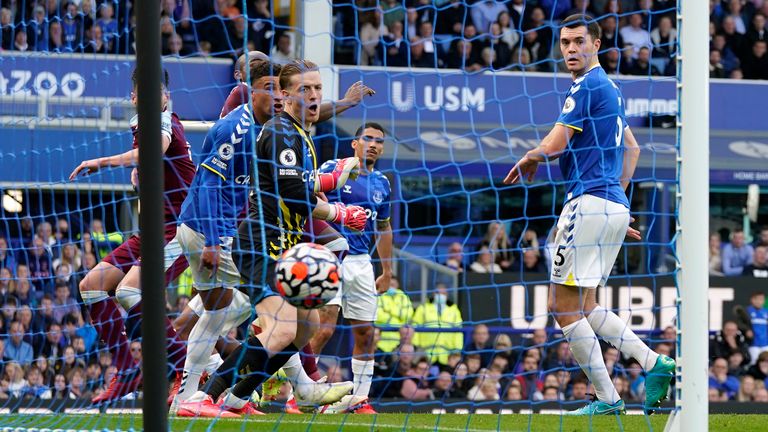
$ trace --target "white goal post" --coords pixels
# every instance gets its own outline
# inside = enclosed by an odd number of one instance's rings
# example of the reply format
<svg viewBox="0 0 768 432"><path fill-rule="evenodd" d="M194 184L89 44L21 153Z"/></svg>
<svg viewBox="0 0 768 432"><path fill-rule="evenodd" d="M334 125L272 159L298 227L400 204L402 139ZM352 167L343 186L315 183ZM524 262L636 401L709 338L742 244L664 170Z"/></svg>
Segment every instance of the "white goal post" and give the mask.
<svg viewBox="0 0 768 432"><path fill-rule="evenodd" d="M679 108L677 128L680 147L678 157L679 190L677 195L679 215L677 227L678 279L678 321L676 408L665 429L671 431L691 431L704 432L708 430L708 293L709 285L708 262L709 210L709 70L708 65L709 15L708 2L697 0L679 0L678 28L679 40L677 65L678 69L678 103Z"/></svg>

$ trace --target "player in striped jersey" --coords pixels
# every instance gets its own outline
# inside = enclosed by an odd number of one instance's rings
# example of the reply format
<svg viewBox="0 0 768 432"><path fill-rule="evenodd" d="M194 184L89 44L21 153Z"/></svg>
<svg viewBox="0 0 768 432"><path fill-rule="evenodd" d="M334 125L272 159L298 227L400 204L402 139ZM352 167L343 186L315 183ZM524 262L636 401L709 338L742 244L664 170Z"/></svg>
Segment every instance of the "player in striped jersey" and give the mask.
<svg viewBox="0 0 768 432"><path fill-rule="evenodd" d="M316 192L327 192L343 184L350 171L338 170L328 175L328 181L322 183L317 177L315 148L307 130L318 118L322 87L318 67L310 62L297 62L283 66L280 76L280 88L286 98L286 110L265 124L257 139L256 150L258 177L251 180L258 183L259 193L251 195L249 217L240 225L235 260L240 274L247 283L264 331L248 340L225 360L208 386L206 393L201 392L179 407L179 415L202 416L220 416L225 408L229 415L239 415L248 404L250 396L259 384L285 364L297 351L297 347L307 343L318 320L316 311L299 310L289 305L272 290L276 260L285 251L299 242L306 218L310 215L360 230L364 227L365 213L358 207L334 203L330 204L316 196ZM353 388L351 383L321 385L312 381L296 383L296 395L309 405L334 403ZM249 371L221 401L221 405L214 403L236 380L240 366Z"/></svg>
<svg viewBox="0 0 768 432"><path fill-rule="evenodd" d="M194 285L198 292L195 300L203 306L202 311L194 307L199 315L189 335L189 346L179 391L172 405L172 412L182 402L188 400L197 390L199 381L219 336L239 325L252 315L247 295L239 291L240 276L232 257L232 242L237 229L238 216L245 207L250 189L251 155L254 140L261 130L261 125L269 121L282 102L277 92L277 75L280 67L267 61L257 60L251 63L250 74L252 81L251 104L243 104L218 121L209 131L203 143L202 161L187 198L183 205L176 237L191 265Z"/></svg>
<svg viewBox="0 0 768 432"><path fill-rule="evenodd" d="M305 241L322 244L341 257L348 249L347 240L325 221L316 219L308 220L304 230ZM319 122L325 121L359 104L364 96L374 95L374 91L360 82L356 82L349 87L345 94L344 98L334 103L324 102L320 105ZM246 69L246 55L242 54L236 61L234 76L238 83L231 91L221 110L221 118L248 101L248 85L244 82L247 76ZM174 322L174 326L178 331L182 340L188 340L191 331L204 309L200 296L196 294ZM222 339L217 346L222 355L215 353L210 359L205 370L212 372L223 362L222 358L238 347L238 343L228 342ZM306 373L314 380L320 380L311 346L307 344L301 349L304 354L301 358ZM259 51L250 51L247 56L251 67L261 62L268 61L268 57ZM282 112L283 107L281 97L276 97L273 101L265 102L269 108L270 116ZM244 300L239 293L235 293L233 308L245 306ZM177 255L177 242L167 249L167 255ZM180 384L180 378L171 393L169 404ZM279 389L279 381L274 389Z"/></svg>

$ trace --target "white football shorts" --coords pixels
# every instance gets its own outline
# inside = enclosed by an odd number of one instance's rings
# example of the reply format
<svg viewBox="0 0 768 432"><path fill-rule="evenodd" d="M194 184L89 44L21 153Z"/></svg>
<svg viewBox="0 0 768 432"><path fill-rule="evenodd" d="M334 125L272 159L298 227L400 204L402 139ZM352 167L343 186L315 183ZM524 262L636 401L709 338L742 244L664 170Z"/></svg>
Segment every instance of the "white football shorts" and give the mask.
<svg viewBox="0 0 768 432"><path fill-rule="evenodd" d="M342 280L342 287L334 298L327 304L341 306L343 318L369 322L375 322L377 314L377 296L374 273L370 255L347 255L344 259L341 266Z"/></svg>
<svg viewBox="0 0 768 432"><path fill-rule="evenodd" d="M212 275L210 270L206 268L201 268L200 259L202 250L205 246L205 236L184 224L180 224L177 229L177 233L175 238L179 243L187 258L192 275L194 287L200 291L208 290L219 287L230 288L234 288L240 285L241 276L232 258L232 245L233 241L232 237L221 237L222 243L219 266L216 270L215 274Z"/></svg>
<svg viewBox="0 0 768 432"><path fill-rule="evenodd" d="M629 211L624 205L591 195L582 195L567 202L562 211L557 224L557 231L552 251L551 282L562 285L595 288L605 285L624 240L629 223Z"/></svg>

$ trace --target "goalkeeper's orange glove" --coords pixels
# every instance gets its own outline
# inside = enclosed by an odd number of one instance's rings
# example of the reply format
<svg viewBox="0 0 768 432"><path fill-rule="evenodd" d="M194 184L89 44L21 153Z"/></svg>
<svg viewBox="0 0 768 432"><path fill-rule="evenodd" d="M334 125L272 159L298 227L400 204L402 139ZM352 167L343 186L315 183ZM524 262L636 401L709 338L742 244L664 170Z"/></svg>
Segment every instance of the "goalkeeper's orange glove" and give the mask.
<svg viewBox="0 0 768 432"><path fill-rule="evenodd" d="M338 160L332 172L328 173L321 173L317 175L314 184L314 193L335 191L345 184L348 179L355 179L358 177L359 161L358 157L351 157Z"/></svg>
<svg viewBox="0 0 768 432"><path fill-rule="evenodd" d="M338 202L334 203L328 203L331 207L327 221L345 226L354 231L363 231L365 227L367 219L365 209L359 206L345 206L343 203Z"/></svg>

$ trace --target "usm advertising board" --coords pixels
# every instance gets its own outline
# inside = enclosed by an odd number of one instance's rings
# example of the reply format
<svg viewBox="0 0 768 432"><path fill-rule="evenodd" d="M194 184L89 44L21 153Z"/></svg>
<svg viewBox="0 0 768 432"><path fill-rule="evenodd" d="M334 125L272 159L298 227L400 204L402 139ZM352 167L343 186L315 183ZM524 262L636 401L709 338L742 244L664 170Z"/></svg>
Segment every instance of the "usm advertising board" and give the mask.
<svg viewBox="0 0 768 432"><path fill-rule="evenodd" d="M388 152L383 162L385 168L399 171L440 168L447 164L460 165L462 175L503 177L511 163L537 144L548 132L562 108L571 82L569 76L540 73L465 73L458 71L424 71L402 68L345 68L339 70L339 88L343 89L360 79L377 92L364 101L364 109L350 110L336 121L347 132L351 134L362 121L378 121L390 131L399 145ZM745 184L768 181L768 133L764 128L764 101L768 99L768 83L713 80L710 85L711 175L713 184ZM677 112L676 84L673 78L653 78L621 76L613 79L622 89L627 117L642 150L636 177L665 181L675 179L675 121L673 115ZM559 176L558 168L552 165L550 173L539 172L538 176ZM656 119L650 128L649 116Z"/></svg>
<svg viewBox="0 0 768 432"><path fill-rule="evenodd" d="M483 322L491 326L509 326L515 329L526 330L555 326L554 320L547 314L548 275L534 274L521 278L519 273L485 274L466 274L466 287L460 291L460 305L465 321ZM658 330L675 323L677 291L673 276L633 277L612 277L606 286L597 290L598 302L603 306L613 310L635 330L645 331ZM709 298L709 328L713 331L722 330L723 322L734 318L733 307L737 305L748 306L751 293L758 291L768 294L768 279L748 277L710 277Z"/></svg>
<svg viewBox="0 0 768 432"><path fill-rule="evenodd" d="M331 144L352 134L363 120L379 121L388 129L395 143L380 161L380 169L414 173L460 168L462 175L478 178L501 177L512 163L544 137L561 110L571 81L567 75L538 73L465 73L453 70L338 67L338 88L343 90L360 79L377 93L335 119L335 126L327 127ZM97 118L101 107L88 98L112 98L125 102L130 99L132 70L136 61L130 56L48 55L42 52L24 56L0 53L0 114L23 117L23 121L7 120L0 148L0 169L4 181L50 183L64 182L68 173L61 165L129 148L131 142L129 129L107 121L90 128L75 125L71 118ZM764 127L764 105L768 97L768 84L743 81L713 80L710 86L711 102L711 176L713 184L744 184L768 182L768 134ZM673 78L615 77L623 92L627 117L642 148L636 179L669 182L675 180L675 143L674 114L677 109L676 84ZM164 59L164 66L169 70L172 105L183 121L216 121L221 106L233 85L231 61L216 59ZM63 120L56 125L37 126L35 104L17 102L32 97L58 97L73 101L49 114ZM124 184L128 176L106 171L93 181L109 184ZM200 151L205 132L189 130L188 137L193 153ZM539 176L560 177L555 163L548 172L540 169ZM656 119L649 128L649 116Z"/></svg>

